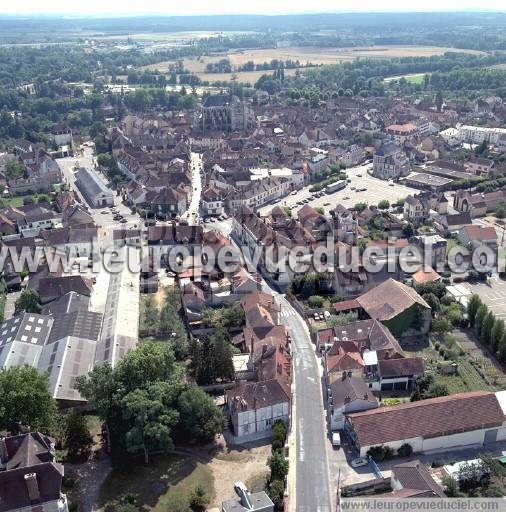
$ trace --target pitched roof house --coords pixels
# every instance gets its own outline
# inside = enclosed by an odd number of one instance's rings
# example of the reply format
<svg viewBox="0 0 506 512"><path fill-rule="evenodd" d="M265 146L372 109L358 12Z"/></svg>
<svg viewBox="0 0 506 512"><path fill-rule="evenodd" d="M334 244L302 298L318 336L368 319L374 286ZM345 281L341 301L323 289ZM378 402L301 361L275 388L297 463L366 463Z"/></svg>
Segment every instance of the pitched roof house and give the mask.
<svg viewBox="0 0 506 512"><path fill-rule="evenodd" d="M398 449L402 444L409 443L415 453L440 449L447 449L463 445L482 444L506 439L506 391L496 392L474 391L424 400L347 415L345 428L349 433L353 443L363 457L372 446L383 445Z"/></svg>
<svg viewBox="0 0 506 512"><path fill-rule="evenodd" d="M54 440L38 432L31 432L15 436L0 438L0 468L4 469L0 471L0 512L7 512L25 510L53 510L61 512L69 512L66 497L61 491L64 472L63 465L56 462L55 455Z"/></svg>
<svg viewBox="0 0 506 512"><path fill-rule="evenodd" d="M429 331L431 310L429 306L421 296L413 289L396 280L390 278L364 294L358 297L357 300L364 311L372 318L378 320L388 327L394 336L398 336L418 333L425 334Z"/></svg>

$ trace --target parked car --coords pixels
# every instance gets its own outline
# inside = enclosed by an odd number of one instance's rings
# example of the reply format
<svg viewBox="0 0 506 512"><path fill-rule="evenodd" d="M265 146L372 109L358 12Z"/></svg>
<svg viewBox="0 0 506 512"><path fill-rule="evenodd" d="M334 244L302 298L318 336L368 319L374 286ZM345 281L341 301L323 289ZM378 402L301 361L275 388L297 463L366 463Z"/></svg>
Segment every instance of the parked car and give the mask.
<svg viewBox="0 0 506 512"><path fill-rule="evenodd" d="M358 457L360 458L353 459L351 463L351 466L355 468L363 466L368 465L369 461L364 457Z"/></svg>
<svg viewBox="0 0 506 512"><path fill-rule="evenodd" d="M123 223L127 223L128 222L127 219L123 218L118 222Z"/></svg>
<svg viewBox="0 0 506 512"><path fill-rule="evenodd" d="M333 434L332 432L332 446L335 448L340 448L341 444L341 440L340 435L338 432L334 432Z"/></svg>

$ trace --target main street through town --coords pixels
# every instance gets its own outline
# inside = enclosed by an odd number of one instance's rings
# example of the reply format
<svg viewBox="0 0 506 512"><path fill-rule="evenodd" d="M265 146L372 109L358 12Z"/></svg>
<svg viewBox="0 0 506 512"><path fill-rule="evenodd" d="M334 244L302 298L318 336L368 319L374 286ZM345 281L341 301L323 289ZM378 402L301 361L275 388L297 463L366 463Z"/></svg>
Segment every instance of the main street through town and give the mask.
<svg viewBox="0 0 506 512"><path fill-rule="evenodd" d="M290 470L288 488L290 495L290 510L300 512L330 512L334 509L332 491L335 487L330 479L327 449L330 443L327 433L326 413L323 405L322 384L317 359L306 322L285 297L262 278L261 283L262 290L274 296L280 307L280 321L285 327L291 338L292 357L294 362L293 375L293 386L292 429L290 451ZM230 221L219 223L219 228L225 235L230 236ZM231 236L232 241L238 245L235 239Z"/></svg>
<svg viewBox="0 0 506 512"><path fill-rule="evenodd" d="M192 172L192 191L190 204L186 212L182 214L181 219L186 221L190 225L197 225L199 222L198 214L199 215L200 202L202 189L202 183L201 174L203 167L203 155L192 151L190 161Z"/></svg>
<svg viewBox="0 0 506 512"><path fill-rule="evenodd" d="M329 512L333 509L331 491L332 486L330 481L326 442L328 443L325 412L323 406L321 378L318 369L318 363L306 323L297 311L293 308L284 295L280 294L269 288L269 292L275 295L277 301L281 307L281 315L280 320L290 334L294 365L294 384L292 426L295 443L295 457L291 457L291 463L295 462L295 505L294 510L298 512Z"/></svg>

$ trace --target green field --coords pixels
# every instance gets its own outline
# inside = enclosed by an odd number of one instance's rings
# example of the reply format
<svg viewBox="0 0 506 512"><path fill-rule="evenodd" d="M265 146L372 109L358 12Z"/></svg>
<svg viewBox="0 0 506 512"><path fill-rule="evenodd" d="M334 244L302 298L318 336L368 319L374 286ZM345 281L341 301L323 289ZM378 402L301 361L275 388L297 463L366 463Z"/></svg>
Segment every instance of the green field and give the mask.
<svg viewBox="0 0 506 512"><path fill-rule="evenodd" d="M100 500L102 506L127 494L133 494L137 496L137 505L139 509L160 512L176 512L189 509L188 499L198 486L204 490L209 502L214 499L214 482L211 470L204 465L188 457L177 455L155 455L150 458L149 464L145 465L143 460L139 459L121 468L114 469L105 480L100 490Z"/></svg>
<svg viewBox="0 0 506 512"><path fill-rule="evenodd" d="M408 83L415 84L422 84L425 73L418 73L416 74L412 74L400 76L390 77L384 79L385 82L390 82L397 81L402 78L404 78Z"/></svg>

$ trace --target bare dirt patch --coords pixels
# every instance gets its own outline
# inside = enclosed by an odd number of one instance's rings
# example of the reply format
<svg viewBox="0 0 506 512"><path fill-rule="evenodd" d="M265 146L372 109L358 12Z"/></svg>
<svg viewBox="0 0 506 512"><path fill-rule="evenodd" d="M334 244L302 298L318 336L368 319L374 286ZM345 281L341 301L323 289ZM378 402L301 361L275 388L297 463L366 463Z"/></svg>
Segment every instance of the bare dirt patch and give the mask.
<svg viewBox="0 0 506 512"><path fill-rule="evenodd" d="M233 69L251 60L256 64L262 64L274 59L299 61L302 66L338 64L358 58L389 58L393 57L441 55L448 51L459 51L468 53L479 54L484 52L431 46L408 46L386 45L380 46L341 48L295 47L283 48L240 50L197 58L188 58L184 60L184 65L187 70L196 74L203 80L212 81L226 81L231 80L232 75L236 75L238 82L255 83L261 75L273 71L255 71L228 73L205 73L207 63L214 63L224 58L229 58ZM157 70L161 72L167 72L175 61L167 61L143 67L142 69ZM295 73L296 69L286 69L285 74L290 75Z"/></svg>
<svg viewBox="0 0 506 512"><path fill-rule="evenodd" d="M269 441L265 440L245 445L231 445L220 435L214 444L202 447L185 450L202 460L207 460L206 465L213 475L215 495L215 502L209 505L214 506L220 506L222 501L232 499L236 496L234 490L234 483L240 480L247 484L252 489L262 491L269 473L267 465L267 460L271 453L271 445Z"/></svg>

